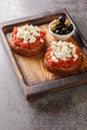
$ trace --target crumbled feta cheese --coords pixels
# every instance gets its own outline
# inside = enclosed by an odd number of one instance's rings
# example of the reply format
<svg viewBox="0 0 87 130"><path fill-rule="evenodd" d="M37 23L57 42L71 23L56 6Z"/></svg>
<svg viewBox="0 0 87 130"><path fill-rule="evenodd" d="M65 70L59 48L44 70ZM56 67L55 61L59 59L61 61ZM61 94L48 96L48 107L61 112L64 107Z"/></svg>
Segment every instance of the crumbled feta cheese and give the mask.
<svg viewBox="0 0 87 130"><path fill-rule="evenodd" d="M34 43L36 41L36 37L41 35L40 34L41 29L39 27L31 25L25 25L23 26L18 27L18 32L16 36L18 38L23 39L24 43ZM41 39L41 41L42 41L42 40Z"/></svg>
<svg viewBox="0 0 87 130"><path fill-rule="evenodd" d="M36 40L37 39L33 36L32 35L29 41L29 43L34 43Z"/></svg>
<svg viewBox="0 0 87 130"><path fill-rule="evenodd" d="M53 40L52 45L55 45L56 43L56 41L54 41Z"/></svg>
<svg viewBox="0 0 87 130"><path fill-rule="evenodd" d="M41 38L40 37L40 42L43 43L45 41Z"/></svg>
<svg viewBox="0 0 87 130"><path fill-rule="evenodd" d="M65 61L72 57L73 55L74 58L74 62L78 57L78 55L76 53L76 48L74 44L71 43L73 42L65 42L67 41L61 42L63 41L55 42L55 40L52 44L52 50L51 54L52 58L51 59L56 62L57 62L58 59L60 59L64 61Z"/></svg>
<svg viewBox="0 0 87 130"><path fill-rule="evenodd" d="M51 60L55 62L58 62L58 59L54 56L52 56Z"/></svg>
<svg viewBox="0 0 87 130"><path fill-rule="evenodd" d="M76 54L74 54L74 62L78 57L78 55Z"/></svg>
<svg viewBox="0 0 87 130"><path fill-rule="evenodd" d="M66 52L64 53L68 54L68 47L67 46L63 46L61 49L61 52Z"/></svg>
<svg viewBox="0 0 87 130"><path fill-rule="evenodd" d="M71 44L69 44L70 48L74 48L75 44L74 46L71 42Z"/></svg>
<svg viewBox="0 0 87 130"><path fill-rule="evenodd" d="M58 53L57 53L56 57L65 61L66 60L66 56L64 52L60 52Z"/></svg>

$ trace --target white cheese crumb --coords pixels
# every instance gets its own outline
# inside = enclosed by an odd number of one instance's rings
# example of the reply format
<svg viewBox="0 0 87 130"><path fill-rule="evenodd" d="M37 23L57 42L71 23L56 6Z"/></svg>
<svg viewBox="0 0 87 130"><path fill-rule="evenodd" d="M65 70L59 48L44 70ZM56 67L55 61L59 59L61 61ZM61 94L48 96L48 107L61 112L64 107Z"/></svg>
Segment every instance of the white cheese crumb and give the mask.
<svg viewBox="0 0 87 130"><path fill-rule="evenodd" d="M41 38L40 37L40 42L43 43L45 41Z"/></svg>
<svg viewBox="0 0 87 130"><path fill-rule="evenodd" d="M58 59L54 56L52 56L51 60L55 62L58 62Z"/></svg>
<svg viewBox="0 0 87 130"><path fill-rule="evenodd" d="M34 43L36 40L37 39L33 36L32 35L29 41L29 43Z"/></svg>
<svg viewBox="0 0 87 130"><path fill-rule="evenodd" d="M18 38L23 39L24 43L27 43L25 44L30 43L34 43L36 40L36 36L40 36L40 33L41 29L39 27L31 25L26 25L18 27L18 32L16 36Z"/></svg>
<svg viewBox="0 0 87 130"><path fill-rule="evenodd" d="M74 61L77 60L78 56L77 54L74 54Z"/></svg>

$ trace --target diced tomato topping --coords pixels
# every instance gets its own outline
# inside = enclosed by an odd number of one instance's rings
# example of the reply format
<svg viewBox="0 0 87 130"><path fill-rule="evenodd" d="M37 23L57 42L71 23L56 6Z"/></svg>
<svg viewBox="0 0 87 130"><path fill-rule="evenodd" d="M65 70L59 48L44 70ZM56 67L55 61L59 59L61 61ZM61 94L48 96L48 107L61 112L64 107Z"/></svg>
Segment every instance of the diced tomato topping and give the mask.
<svg viewBox="0 0 87 130"><path fill-rule="evenodd" d="M13 34L17 34L18 30L17 27L14 27Z"/></svg>
<svg viewBox="0 0 87 130"><path fill-rule="evenodd" d="M40 34L41 35L36 37L36 41L33 43L27 43L27 44L23 42L23 40L16 37L16 35L18 31L18 27L14 27L12 36L12 40L14 44L22 47L23 48L34 48L40 44L41 44L40 39L41 37L44 41L44 35L45 37L46 33L45 31L41 31Z"/></svg>
<svg viewBox="0 0 87 130"><path fill-rule="evenodd" d="M39 40L34 43L35 45L36 46L40 44L40 41Z"/></svg>
<svg viewBox="0 0 87 130"><path fill-rule="evenodd" d="M20 44L22 48L27 48L28 46L28 44L26 44L23 42L20 43Z"/></svg>
<svg viewBox="0 0 87 130"><path fill-rule="evenodd" d="M58 62L55 62L51 60L51 57L50 52L52 49L50 46L47 50L47 52L45 56L47 60L51 67L55 66L54 65L58 68L65 68L72 67L77 63L79 62L80 58L79 59L80 55L80 48L78 47L76 47L76 52L78 56L77 60L74 61L73 57L70 58L65 61L58 59Z"/></svg>
<svg viewBox="0 0 87 130"><path fill-rule="evenodd" d="M21 39L15 38L13 42L14 42L15 45L19 45L22 41Z"/></svg>
<svg viewBox="0 0 87 130"><path fill-rule="evenodd" d="M45 31L41 31L40 33L40 37L43 38L45 38L43 37L47 34L46 33Z"/></svg>
<svg viewBox="0 0 87 130"><path fill-rule="evenodd" d="M36 41L40 40L40 37L38 35L36 38Z"/></svg>
<svg viewBox="0 0 87 130"><path fill-rule="evenodd" d="M50 64L51 66L55 66L55 63L51 60L50 59Z"/></svg>
<svg viewBox="0 0 87 130"><path fill-rule="evenodd" d="M62 68L62 64L60 63L56 65L58 68Z"/></svg>
<svg viewBox="0 0 87 130"><path fill-rule="evenodd" d="M46 50L49 51L53 50L52 49L52 47L50 47Z"/></svg>

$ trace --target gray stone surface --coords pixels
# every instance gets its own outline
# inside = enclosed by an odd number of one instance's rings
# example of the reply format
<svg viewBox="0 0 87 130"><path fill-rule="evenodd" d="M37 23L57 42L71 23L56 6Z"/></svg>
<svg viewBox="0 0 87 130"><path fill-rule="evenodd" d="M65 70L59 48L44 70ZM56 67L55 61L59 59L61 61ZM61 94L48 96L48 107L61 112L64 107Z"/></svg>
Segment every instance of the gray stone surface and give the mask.
<svg viewBox="0 0 87 130"><path fill-rule="evenodd" d="M80 87L75 87L62 91L57 92L37 100L36 101L31 103L26 101L26 100L22 92L16 77L15 75L7 54L4 48L3 47L2 42L0 42L0 130L87 130L87 84L79 86ZM78 0L80 1L72 0L45 0L47 1L39 0L6 0L0 1L0 22L3 22L9 20L31 15L36 14L47 11L54 10L61 8L66 8L70 13L73 19L84 36L87 41L87 38L87 7L87 0Z"/></svg>

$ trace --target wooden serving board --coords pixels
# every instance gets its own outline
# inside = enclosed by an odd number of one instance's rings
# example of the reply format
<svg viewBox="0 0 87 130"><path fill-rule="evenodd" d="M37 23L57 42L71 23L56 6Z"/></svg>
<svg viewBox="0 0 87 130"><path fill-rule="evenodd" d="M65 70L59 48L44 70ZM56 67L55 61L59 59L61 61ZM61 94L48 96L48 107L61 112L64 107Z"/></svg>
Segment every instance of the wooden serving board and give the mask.
<svg viewBox="0 0 87 130"><path fill-rule="evenodd" d="M30 24L37 25L48 33L47 34L46 38L47 40L47 48L51 43L51 42L55 40L53 36L49 33L48 28L49 23L54 19L59 17L61 15L65 15L73 22L70 17L66 10L59 11L46 13L38 16L28 17L10 21L3 23L0 26L0 32L2 40L5 46L7 51L10 58L15 71L20 82L20 85L27 99L34 97L42 96L45 93L51 92L62 89L70 87L79 85L87 82L87 46L86 42L79 31L75 25L75 34L69 39L68 40L75 44L77 44L80 46L82 53L83 57L82 64L78 72L77 72L72 75L62 76L53 74L48 71L47 70L44 64L44 57L45 51L38 55L33 57L25 57L18 55L11 50L10 48L10 44L12 33L13 27L16 26L23 25L27 23ZM72 24L76 25L74 23Z"/></svg>

